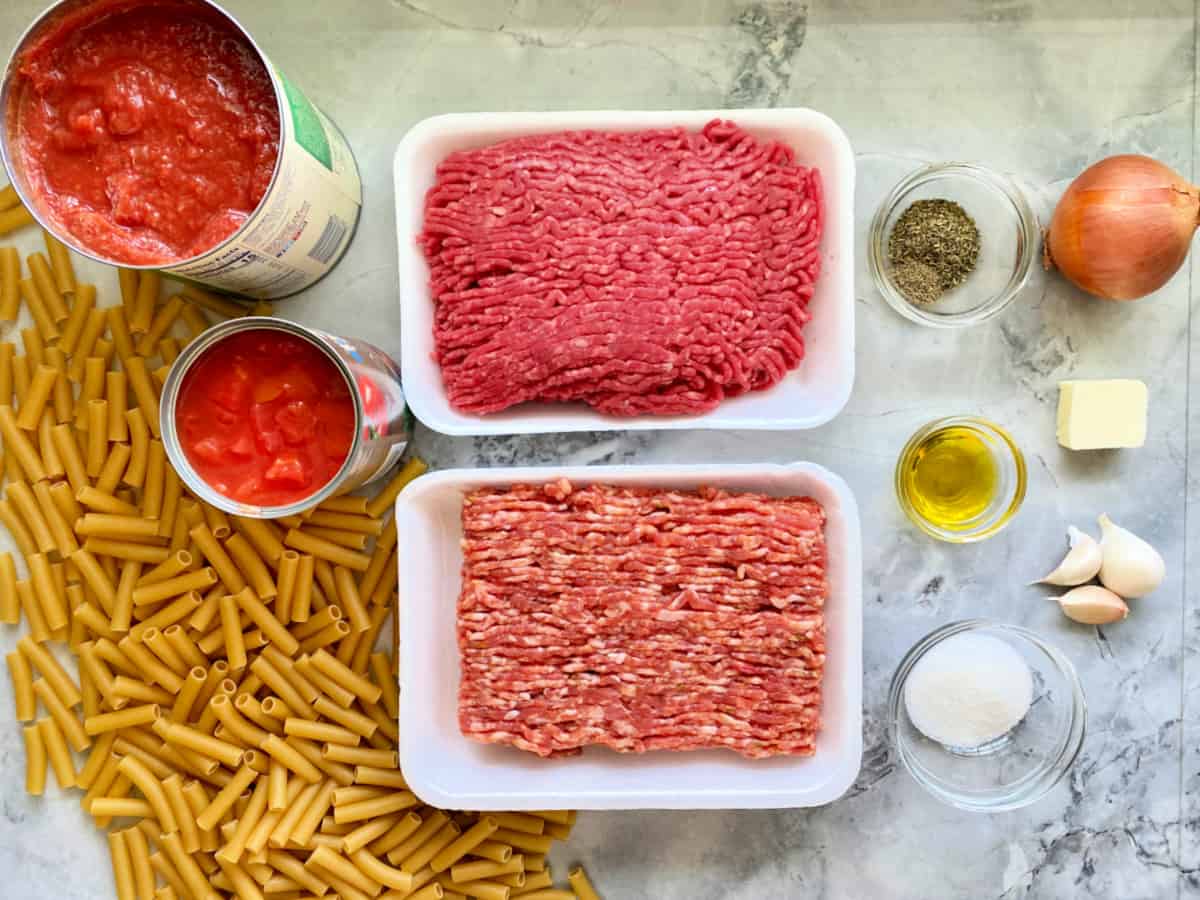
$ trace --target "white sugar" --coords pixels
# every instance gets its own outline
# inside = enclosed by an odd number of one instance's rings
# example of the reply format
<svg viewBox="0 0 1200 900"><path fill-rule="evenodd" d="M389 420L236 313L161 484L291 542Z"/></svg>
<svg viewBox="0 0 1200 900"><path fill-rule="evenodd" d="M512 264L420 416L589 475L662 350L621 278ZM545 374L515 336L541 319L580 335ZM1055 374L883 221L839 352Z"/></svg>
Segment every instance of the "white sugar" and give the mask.
<svg viewBox="0 0 1200 900"><path fill-rule="evenodd" d="M1019 652L1003 640L989 635L964 632L947 638L932 648L915 664L906 681L904 698L908 715L914 726L930 739L949 747L964 749L977 748L1006 734L1023 719L1033 700L1033 678L1030 668Z"/></svg>

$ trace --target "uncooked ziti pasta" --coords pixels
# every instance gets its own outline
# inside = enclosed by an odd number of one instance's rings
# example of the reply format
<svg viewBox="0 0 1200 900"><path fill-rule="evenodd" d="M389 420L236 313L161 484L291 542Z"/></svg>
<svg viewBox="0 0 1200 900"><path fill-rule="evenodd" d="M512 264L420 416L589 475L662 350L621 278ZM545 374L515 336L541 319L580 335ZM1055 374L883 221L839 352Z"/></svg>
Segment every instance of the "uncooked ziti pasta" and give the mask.
<svg viewBox="0 0 1200 900"><path fill-rule="evenodd" d="M186 289L163 301L157 274L120 271L123 305L101 309L92 285L77 283L69 254L47 237L47 254L30 257L31 277L22 280L19 254L0 247L0 318L16 319L22 297L35 321L22 343L0 342L0 426L4 479L0 518L20 556L0 552L0 622L12 627L7 662L24 737L27 790L41 795L49 770L61 789L79 789L82 807L108 835L118 900L175 900L339 898L346 900L536 896L544 882L542 860L501 872L470 865L520 857L489 816L431 809L409 791L397 758L396 630L386 625L395 606L396 534L387 514L398 491L425 467L411 459L374 499L342 497L284 523L229 518L187 493L165 460L159 434L155 354L164 365L208 324L206 309L241 315L250 309ZM575 814L550 812L529 818L565 839Z"/></svg>

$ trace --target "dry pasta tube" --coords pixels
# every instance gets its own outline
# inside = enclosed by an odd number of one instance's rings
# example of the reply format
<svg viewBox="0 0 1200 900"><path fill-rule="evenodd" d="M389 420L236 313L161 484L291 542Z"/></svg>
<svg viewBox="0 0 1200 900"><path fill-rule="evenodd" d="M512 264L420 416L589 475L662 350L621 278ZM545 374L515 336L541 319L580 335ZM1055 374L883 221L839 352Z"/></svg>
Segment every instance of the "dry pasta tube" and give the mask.
<svg viewBox="0 0 1200 900"><path fill-rule="evenodd" d="M378 518L391 507L402 489L412 480L425 472L427 468L426 464L418 457L413 457L408 460L374 499L369 502L367 509L367 514L373 517Z"/></svg>
<svg viewBox="0 0 1200 900"><path fill-rule="evenodd" d="M321 649L316 651L312 656L312 664L325 675L357 696L371 703L378 702L382 693L382 689L337 660L325 650Z"/></svg>
<svg viewBox="0 0 1200 900"><path fill-rule="evenodd" d="M66 332L60 340L60 346L72 357L66 373L70 382L79 383L83 376L86 359L93 355L95 347L107 325L107 317L104 310L93 308L87 312L80 334L72 348L65 344ZM94 287L88 286L90 294L94 294Z"/></svg>
<svg viewBox="0 0 1200 900"><path fill-rule="evenodd" d="M201 554L213 568L230 593L235 594L247 586L245 579L223 547L217 540L208 524L200 524L189 530L189 535Z"/></svg>
<svg viewBox="0 0 1200 900"><path fill-rule="evenodd" d="M301 552L306 553L335 565L339 565L357 571L364 571L370 566L370 557L366 554L343 547L293 528L288 531L284 540L285 545Z"/></svg>
<svg viewBox="0 0 1200 900"><path fill-rule="evenodd" d="M365 739L371 738L378 729L377 723L369 717L353 709L340 706L322 695L313 701L313 707L321 715L358 736ZM346 745L346 741L330 743L341 745ZM390 762L385 762L384 767L390 766ZM384 759L388 751L384 751Z"/></svg>
<svg viewBox="0 0 1200 900"><path fill-rule="evenodd" d="M193 558L190 552L186 550L178 550L172 552L164 562L143 574L139 579L137 584L138 588L154 585L172 578L186 572L192 568Z"/></svg>
<svg viewBox="0 0 1200 900"><path fill-rule="evenodd" d="M42 460L29 438L17 424L16 416L10 405L0 405L0 436L7 453L13 455L28 479L33 482L44 480L47 476Z"/></svg>
<svg viewBox="0 0 1200 900"><path fill-rule="evenodd" d="M64 593L60 592L47 558L44 554L34 554L27 557L31 575L31 579L37 601L42 611L44 621L52 633L67 627L70 622Z"/></svg>
<svg viewBox="0 0 1200 900"><path fill-rule="evenodd" d="M19 427L27 431L35 430L59 376L58 370L52 365L40 364L33 373L29 389L16 420Z"/></svg>
<svg viewBox="0 0 1200 900"><path fill-rule="evenodd" d="M151 440L148 450L145 478L143 486L142 507L142 515L147 519L157 519L161 511L164 493L166 462L165 450L161 441ZM151 523L156 535L158 531L158 523Z"/></svg>
<svg viewBox="0 0 1200 900"><path fill-rule="evenodd" d="M29 255L26 261L31 272L32 278L46 308L56 324L66 321L70 315L64 299L55 282L54 276L45 254L36 252Z"/></svg>
<svg viewBox="0 0 1200 900"><path fill-rule="evenodd" d="M141 408L132 408L125 413L129 432L131 457L122 479L125 484L135 488L141 487L144 482L149 455L150 432Z"/></svg>
<svg viewBox="0 0 1200 900"><path fill-rule="evenodd" d="M18 317L20 301L19 284L21 272L21 265L19 253L13 246L0 247L0 321L13 321Z"/></svg>
<svg viewBox="0 0 1200 900"><path fill-rule="evenodd" d="M106 713L87 718L84 723L85 729L89 735L93 735L151 724L159 718L161 714L160 708L155 704L146 704L137 706L127 707L121 711Z"/></svg>
<svg viewBox="0 0 1200 900"><path fill-rule="evenodd" d="M178 832L178 826L160 781L140 759L132 756L125 756L118 765L118 771L130 779L151 805L164 835Z"/></svg>
<svg viewBox="0 0 1200 900"><path fill-rule="evenodd" d="M387 854L400 847L411 845L410 850L418 845L415 841L426 839L440 827L440 823L432 826L428 820L423 820L417 813L410 811L401 816L398 822L383 835L370 843L369 848L374 855ZM427 832L420 837L417 832Z"/></svg>
<svg viewBox="0 0 1200 900"><path fill-rule="evenodd" d="M21 518L14 505L7 497L0 497L0 523L4 524L21 554L27 558L38 551L34 537Z"/></svg>
<svg viewBox="0 0 1200 900"><path fill-rule="evenodd" d="M470 828L428 860L430 866L436 872L442 872L451 867L481 843L489 838L500 827L497 818L486 816L479 820ZM474 880L483 876L474 876L473 878L456 880Z"/></svg>
<svg viewBox="0 0 1200 900"><path fill-rule="evenodd" d="M219 540L223 540L230 536L232 529L224 512L208 504L202 504L201 509L206 523L213 534Z"/></svg>
<svg viewBox="0 0 1200 900"><path fill-rule="evenodd" d="M272 523L258 519L233 516L232 521L233 527L247 539L262 559L272 566L277 565L285 551L283 544Z"/></svg>
<svg viewBox="0 0 1200 900"><path fill-rule="evenodd" d="M36 715L36 696L33 689L33 679L32 670L28 657L17 650L5 656L13 688L15 704L16 719L23 722L32 721Z"/></svg>
<svg viewBox="0 0 1200 900"><path fill-rule="evenodd" d="M60 333L32 277L18 281L19 291L34 322L40 338L46 342L59 339Z"/></svg>
<svg viewBox="0 0 1200 900"><path fill-rule="evenodd" d="M276 595L275 583L266 565L244 536L239 533L230 536L224 544L226 550L257 595L263 598L270 598Z"/></svg>
<svg viewBox="0 0 1200 900"><path fill-rule="evenodd" d="M255 827L261 819L266 810L268 786L266 780L259 778L249 804L239 816L234 833L217 855L219 861L223 863L238 863L244 851L246 843Z"/></svg>
<svg viewBox="0 0 1200 900"><path fill-rule="evenodd" d="M83 549L99 556L112 557L119 560L134 560L152 565L156 565L166 560L170 553L166 547L127 540L112 539L89 536L84 540Z"/></svg>
<svg viewBox="0 0 1200 900"><path fill-rule="evenodd" d="M109 441L119 443L127 441L129 437L129 428L126 414L128 410L127 403L128 392L127 377L125 373L120 371L110 371L105 373L105 398L108 404L108 419L107 428Z"/></svg>
<svg viewBox="0 0 1200 900"><path fill-rule="evenodd" d="M72 707L80 705L82 700L79 690L72 679L50 652L34 642L27 634L18 641L17 650L46 680L65 706Z"/></svg>
<svg viewBox="0 0 1200 900"><path fill-rule="evenodd" d="M461 833L461 828L456 822L450 821L445 824L434 836L415 850L404 860L396 860L395 864L404 871L414 874L426 868L430 859L455 840Z"/></svg>
<svg viewBox="0 0 1200 900"><path fill-rule="evenodd" d="M204 591L216 584L217 580L216 572L210 566L196 571L187 572L161 580L140 584L133 590L133 602L136 607L160 602L193 591ZM173 559L177 564L180 556L191 559L185 550L173 555Z"/></svg>
<svg viewBox="0 0 1200 900"><path fill-rule="evenodd" d="M315 569L315 558L306 554L300 556L297 568L296 584L292 594L291 617L294 622L302 623L309 620L312 600Z"/></svg>
<svg viewBox="0 0 1200 900"><path fill-rule="evenodd" d="M100 399L104 396L106 380L105 378L106 364L104 360L98 357L89 357L85 360L83 380L78 398L73 403L72 415L63 419L64 422L69 420L73 422L77 430L88 431L90 427L87 406L90 401ZM56 396L58 384L70 385L66 378L60 377L56 383Z"/></svg>
<svg viewBox="0 0 1200 900"><path fill-rule="evenodd" d="M196 823L202 831L211 831L233 807L235 801L255 780L258 776L257 772L247 766L243 766L237 770L229 783L219 791L202 813L197 816Z"/></svg>
<svg viewBox="0 0 1200 900"><path fill-rule="evenodd" d="M473 881L493 878L499 876L524 872L524 858L520 854L511 857L509 861L505 863L494 862L489 860L473 860L469 862L455 864L450 871L451 881L458 883L467 883Z"/></svg>
<svg viewBox="0 0 1200 900"><path fill-rule="evenodd" d="M150 628L162 629L178 622L192 614L202 601L200 595L195 592L190 592L179 597L153 615L134 626L130 630L130 635L135 640L140 640Z"/></svg>
<svg viewBox="0 0 1200 900"><path fill-rule="evenodd" d="M217 739L211 735L186 725L171 722L160 718L154 725L154 730L168 742L219 761L231 769L237 767L242 762L244 750L236 745Z"/></svg>
<svg viewBox="0 0 1200 900"><path fill-rule="evenodd" d="M116 444L110 446L110 453L100 474L96 479L94 487L99 491L111 494L118 490L118 486L128 466L131 455L131 450L129 444ZM124 502L129 503L129 498L121 497Z"/></svg>
<svg viewBox="0 0 1200 900"><path fill-rule="evenodd" d="M240 621L240 614L236 599L233 595L226 594L219 599L219 606L222 631L226 655L230 669L236 671L244 669L247 664L247 658Z"/></svg>
<svg viewBox="0 0 1200 900"><path fill-rule="evenodd" d="M155 888L155 875L149 859L150 853L146 835L139 828L131 828L125 832L126 845L130 855L135 891L138 900L153 900Z"/></svg>
<svg viewBox="0 0 1200 900"><path fill-rule="evenodd" d="M320 782L322 777L320 770L310 762L292 745L274 734L269 734L262 741L261 748L274 759L304 780L310 783Z"/></svg>
<svg viewBox="0 0 1200 900"><path fill-rule="evenodd" d="M209 886L208 880L193 857L185 852L177 833L164 834L159 843L163 851L173 864L188 892L190 892L194 900L221 900L221 895Z"/></svg>
<svg viewBox="0 0 1200 900"><path fill-rule="evenodd" d="M114 609L115 605L116 591L104 570L88 547L89 542L85 541L85 546L71 554L70 558L83 577L85 581L101 602L107 609Z"/></svg>
<svg viewBox="0 0 1200 900"><path fill-rule="evenodd" d="M115 884L117 900L139 900L136 896L132 864L125 833L121 831L110 831L107 837Z"/></svg>
<svg viewBox="0 0 1200 900"><path fill-rule="evenodd" d="M269 660L266 656L260 654L250 665L250 670L255 674L282 699L283 703L298 716L313 720L317 719L317 713L304 699L293 685ZM267 709L265 700L263 710Z"/></svg>
<svg viewBox="0 0 1200 900"><path fill-rule="evenodd" d="M108 456L108 441L107 437L108 419L108 405L106 400L94 399L87 402L87 419L88 423L87 442L87 452L85 456L85 469L89 477L94 478L98 477L103 468Z"/></svg>
<svg viewBox="0 0 1200 900"><path fill-rule="evenodd" d="M340 854L326 847L318 847L310 855L305 864L309 869L315 867L324 872L335 876L339 879L372 896L379 892L378 881L367 874ZM411 875L407 881L411 887Z"/></svg>
<svg viewBox="0 0 1200 900"><path fill-rule="evenodd" d="M308 846L316 832L324 816L331 806L336 783L331 780L326 780L320 787L314 798L297 821L295 826L290 835L290 840L301 846Z"/></svg>
<svg viewBox="0 0 1200 900"><path fill-rule="evenodd" d="M20 622L20 606L17 594L17 574L14 560L9 552L0 553L0 623L15 625Z"/></svg>
<svg viewBox="0 0 1200 900"><path fill-rule="evenodd" d="M43 238L46 248L55 287L60 294L75 294L77 290L76 279L68 249L48 232L43 229Z"/></svg>
<svg viewBox="0 0 1200 900"><path fill-rule="evenodd" d="M313 706L319 712L318 702L322 700L324 706L337 707L341 712L321 713L345 726L357 731L365 737L370 737L374 729L373 724L367 732L344 720L356 698L354 694L331 680L313 666L304 645L307 641L301 644L302 654L295 662L296 671L302 674L323 696L314 699ZM343 637L349 634L348 625L342 633ZM355 712L351 714L356 718L360 715ZM314 639L323 632L318 632ZM336 622L332 625L344 624Z"/></svg>
<svg viewBox="0 0 1200 900"><path fill-rule="evenodd" d="M237 593L235 599L241 610L258 626L277 649L287 656L293 655L299 649L299 642L279 621L265 604L260 600L256 590L247 587ZM234 540L231 538L227 546Z"/></svg>
<svg viewBox="0 0 1200 900"><path fill-rule="evenodd" d="M269 835L268 842L272 848L282 848L286 846L297 824L306 811L310 808L322 789L322 783L312 783L307 785L295 799L281 817ZM304 784L303 779L295 779L296 783Z"/></svg>
<svg viewBox="0 0 1200 900"><path fill-rule="evenodd" d="M65 354L73 355L79 347L80 341L83 336L90 317L95 308L96 289L94 285L87 284L80 285L68 319L63 327L59 342L59 345Z"/></svg>
<svg viewBox="0 0 1200 900"><path fill-rule="evenodd" d="M32 795L39 796L44 792L47 768L47 754L42 733L37 724L23 727L26 758L26 792Z"/></svg>
<svg viewBox="0 0 1200 900"><path fill-rule="evenodd" d="M7 486L7 496L15 505L32 535L40 553L50 553L57 549L51 532L34 494L28 484L16 480Z"/></svg>
<svg viewBox="0 0 1200 900"><path fill-rule="evenodd" d="M152 356L159 341L165 336L180 314L185 304L183 299L178 296L173 296L158 309L148 327L136 347L137 351L144 356Z"/></svg>
<svg viewBox="0 0 1200 900"><path fill-rule="evenodd" d="M353 630L360 633L369 630L371 623L370 617L361 598L352 573L349 569L336 565L333 570L336 589L339 603L345 611L350 621Z"/></svg>
<svg viewBox="0 0 1200 900"><path fill-rule="evenodd" d="M568 871L568 882L579 900L600 900L599 896L592 885L584 869L579 865Z"/></svg>
<svg viewBox="0 0 1200 900"><path fill-rule="evenodd" d="M67 361L64 353L59 347L53 346L46 349L45 354L45 363L55 369L58 374L54 381L49 402L43 410L39 422L50 412L55 422L65 422L71 420L74 404L73 393L65 374Z"/></svg>
<svg viewBox="0 0 1200 900"><path fill-rule="evenodd" d="M285 626L289 625L292 620L292 599L294 594L299 565L299 554L292 550L281 550L277 563L277 570L275 612L278 619Z"/></svg>
<svg viewBox="0 0 1200 900"><path fill-rule="evenodd" d="M60 787L66 789L76 785L76 775L73 760L62 733L53 719L41 719L37 724L42 736L43 742L57 781Z"/></svg>
<svg viewBox="0 0 1200 900"><path fill-rule="evenodd" d="M136 506L121 500L109 493L105 493L90 485L86 484L75 491L75 499L86 508L96 512L128 516L138 516L138 510Z"/></svg>
<svg viewBox="0 0 1200 900"><path fill-rule="evenodd" d="M129 327L132 334L141 334L147 331L151 324L161 285L161 276L159 272L151 270L140 270L137 282L137 287L132 310L129 316Z"/></svg>

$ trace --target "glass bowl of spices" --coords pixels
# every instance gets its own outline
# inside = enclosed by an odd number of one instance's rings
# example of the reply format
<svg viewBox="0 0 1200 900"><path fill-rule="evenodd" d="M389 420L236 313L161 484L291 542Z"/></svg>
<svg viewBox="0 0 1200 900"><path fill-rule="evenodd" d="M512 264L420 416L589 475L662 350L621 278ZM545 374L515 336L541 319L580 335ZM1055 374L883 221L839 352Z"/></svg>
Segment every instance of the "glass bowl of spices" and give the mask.
<svg viewBox="0 0 1200 900"><path fill-rule="evenodd" d="M1015 626L978 619L951 623L922 638L904 657L892 679L888 702L888 729L900 760L915 780L938 799L964 810L996 812L1020 808L1041 798L1066 775L1079 753L1085 733L1086 703L1079 679L1069 659L1030 630Z"/></svg>
<svg viewBox="0 0 1200 900"><path fill-rule="evenodd" d="M1020 294L1038 260L1039 228L1037 217L1021 189L1007 177L978 166L962 163L928 165L903 179L882 202L871 224L868 243L868 264L877 289L897 312L914 322L935 327L960 327L979 323L999 313Z"/></svg>
<svg viewBox="0 0 1200 900"><path fill-rule="evenodd" d="M926 534L949 543L972 543L994 535L1009 523L1023 503L1026 490L1026 467L1023 455L1013 438L999 425L978 417L955 416L934 420L918 430L903 448L897 463L894 479L898 503L909 519Z"/></svg>

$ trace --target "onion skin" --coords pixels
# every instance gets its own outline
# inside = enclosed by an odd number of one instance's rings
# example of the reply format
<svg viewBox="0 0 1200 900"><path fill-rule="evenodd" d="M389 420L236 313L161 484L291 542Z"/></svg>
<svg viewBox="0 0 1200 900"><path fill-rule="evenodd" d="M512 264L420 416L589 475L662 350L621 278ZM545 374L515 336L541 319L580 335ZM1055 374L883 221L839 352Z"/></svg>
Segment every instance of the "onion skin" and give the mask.
<svg viewBox="0 0 1200 900"><path fill-rule="evenodd" d="M1193 234L1200 220L1200 191L1168 167L1147 156L1118 154L1091 165L1072 182L1055 208L1046 238L1049 261L1080 289L1107 300L1136 300L1158 290L1175 274L1187 257Z"/></svg>

